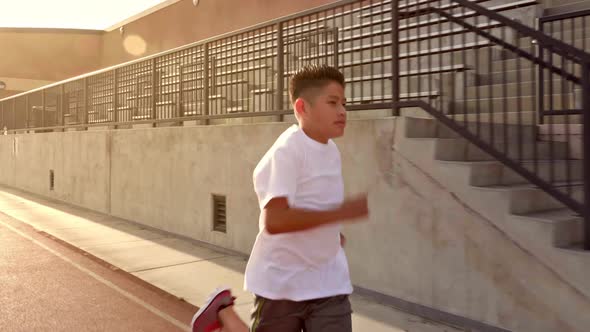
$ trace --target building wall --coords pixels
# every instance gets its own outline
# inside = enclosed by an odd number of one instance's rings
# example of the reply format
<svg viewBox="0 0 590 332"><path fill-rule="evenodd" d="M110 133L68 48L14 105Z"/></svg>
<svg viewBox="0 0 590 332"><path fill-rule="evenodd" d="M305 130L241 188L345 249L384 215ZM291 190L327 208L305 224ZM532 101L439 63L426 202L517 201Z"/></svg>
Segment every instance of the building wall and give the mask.
<svg viewBox="0 0 590 332"><path fill-rule="evenodd" d="M0 91L0 98L19 92L33 89L57 81L90 72L99 68L102 51L102 31L80 30L8 28L0 28L0 80L5 82L7 86L5 91Z"/></svg>
<svg viewBox="0 0 590 332"><path fill-rule="evenodd" d="M287 15L332 2L333 0L288 1L252 0L246 2L237 0L201 0L198 6L194 6L192 0L182 0L123 25L124 33L120 32L118 26L108 31L57 29L0 28L0 81L5 82L7 86L5 90L0 91L0 99L55 82L171 49Z"/></svg>
<svg viewBox="0 0 590 332"><path fill-rule="evenodd" d="M307 0L303 1L281 0L200 0L198 6L194 6L192 0L182 0L151 14L123 26L124 31L122 35L118 28L106 33L102 39L104 54L101 65L105 67L164 51L240 29L329 3L335 0Z"/></svg>

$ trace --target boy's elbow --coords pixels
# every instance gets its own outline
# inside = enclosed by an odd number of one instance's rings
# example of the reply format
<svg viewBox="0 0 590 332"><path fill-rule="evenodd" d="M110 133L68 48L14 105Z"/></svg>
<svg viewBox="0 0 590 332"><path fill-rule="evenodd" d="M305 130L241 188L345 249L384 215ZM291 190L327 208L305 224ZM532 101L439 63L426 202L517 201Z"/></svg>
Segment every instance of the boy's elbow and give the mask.
<svg viewBox="0 0 590 332"><path fill-rule="evenodd" d="M280 233L278 229L277 230L274 226L267 224L266 224L265 228L267 232L268 233L272 235L278 234Z"/></svg>
<svg viewBox="0 0 590 332"><path fill-rule="evenodd" d="M266 231L270 234L277 234L285 232L281 225L281 221L285 219L284 211L288 209L287 199L283 198L275 198L269 202L263 211L263 218Z"/></svg>
<svg viewBox="0 0 590 332"><path fill-rule="evenodd" d="M264 221L265 223L265 228L268 233L272 235L281 233L280 227L277 227L276 223L272 222L272 220L267 216Z"/></svg>

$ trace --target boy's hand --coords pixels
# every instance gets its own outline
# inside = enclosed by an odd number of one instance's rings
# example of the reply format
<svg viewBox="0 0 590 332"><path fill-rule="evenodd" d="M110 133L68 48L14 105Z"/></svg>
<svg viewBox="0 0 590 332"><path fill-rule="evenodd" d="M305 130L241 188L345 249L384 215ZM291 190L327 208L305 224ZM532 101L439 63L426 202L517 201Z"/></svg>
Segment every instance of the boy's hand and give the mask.
<svg viewBox="0 0 590 332"><path fill-rule="evenodd" d="M340 211L342 214L342 219L345 220L362 218L368 216L368 203L366 193L351 199L346 200L341 206Z"/></svg>
<svg viewBox="0 0 590 332"><path fill-rule="evenodd" d="M347 241L345 236L341 233L340 234L340 241L341 247L343 247L344 248L346 244L346 240Z"/></svg>

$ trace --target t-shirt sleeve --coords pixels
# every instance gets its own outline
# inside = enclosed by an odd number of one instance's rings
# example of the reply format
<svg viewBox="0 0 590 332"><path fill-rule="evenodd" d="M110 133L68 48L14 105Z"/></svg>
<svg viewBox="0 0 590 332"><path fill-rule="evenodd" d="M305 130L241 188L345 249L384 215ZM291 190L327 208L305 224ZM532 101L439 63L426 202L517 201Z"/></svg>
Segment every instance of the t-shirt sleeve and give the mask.
<svg viewBox="0 0 590 332"><path fill-rule="evenodd" d="M282 146L265 157L259 168L255 171L254 178L254 185L258 198L260 209L263 209L273 198L282 197L286 197L289 202L292 202L296 191L297 175L297 157L295 151L286 146Z"/></svg>

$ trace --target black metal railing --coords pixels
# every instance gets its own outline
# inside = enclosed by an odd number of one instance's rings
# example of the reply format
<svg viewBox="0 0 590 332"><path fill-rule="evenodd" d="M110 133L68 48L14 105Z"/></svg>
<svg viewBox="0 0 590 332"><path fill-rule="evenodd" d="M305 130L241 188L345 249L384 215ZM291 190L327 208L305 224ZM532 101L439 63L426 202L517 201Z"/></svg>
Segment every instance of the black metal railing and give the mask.
<svg viewBox="0 0 590 332"><path fill-rule="evenodd" d="M400 86L408 86L410 90L421 92L420 101L401 102L401 106L419 106L450 128L462 135L471 144L506 165L533 185L548 193L561 203L586 219L585 248L590 249L590 216L586 199L590 197L588 182L590 166L586 157L589 153L588 118L579 116L590 111L588 73L590 62L590 54L471 1L465 0L452 0L457 5L447 9L442 1L420 6L401 14L400 18L417 22L436 22L436 29L430 25L423 27L417 25L413 32L400 35L400 40L418 35L430 36L403 47L400 53L412 53L412 57L400 60L400 68L414 68L418 72L426 72L414 80L406 79ZM535 72L537 68L550 73L550 95L543 95L543 100L549 104L571 105L577 90L582 97L579 113L563 112L551 117L551 124L546 131L540 133L536 120L537 113ZM533 40L544 50L545 56L536 55ZM481 155L469 154L469 148L466 157L480 161ZM558 209L560 204L548 204L547 209ZM435 55L425 50L439 49Z"/></svg>
<svg viewBox="0 0 590 332"><path fill-rule="evenodd" d="M581 107L582 99L581 90L577 89L575 85L570 82L563 80L556 82L555 77L552 72L539 66L538 76L539 119L540 124L545 123L545 116L562 115L566 113L570 115L582 115ZM590 14L590 9L577 11L547 16L539 17L539 30L544 33L572 46L586 51L590 50ZM549 59L550 54L543 48L539 46L539 56L547 61L560 60L558 59ZM564 96L558 99L552 97L556 94ZM540 97L546 95L550 96L549 100ZM564 66L566 63L557 63L558 66ZM569 70L575 72L577 68L569 68ZM572 94L568 99L567 94Z"/></svg>
<svg viewBox="0 0 590 332"><path fill-rule="evenodd" d="M0 100L0 128L6 127L8 132L25 131L61 130L65 128L83 128L100 125L123 126L131 124L200 120L204 123L215 118L269 115L281 115L289 113L288 88L289 78L296 69L308 63L326 63L339 67L347 79L346 94L350 109L369 109L392 104L395 112L397 101L426 96L434 100L441 100L437 90L415 91L415 85L399 85L400 77L416 82L422 72L411 67L398 68L403 60L421 58L414 51L400 52L404 45L412 45L425 40L424 36L410 35L414 31L437 26L436 22L397 21L397 12L431 4L433 0L407 0L392 6L391 0L345 0L288 17L196 43L170 51L61 82L31 92ZM507 11L517 7L534 4L536 0L520 0L513 4L496 5L489 8L499 12ZM451 74L465 71L465 67L439 66L433 70ZM442 8L455 11L459 5L445 0ZM442 30L438 35L449 36L457 32ZM392 43L400 33L407 35L397 43ZM448 50L427 49L432 54ZM470 0L475 3L487 3L489 0ZM474 13L464 13L463 18L468 19ZM36 96L45 94L46 99Z"/></svg>
<svg viewBox="0 0 590 332"><path fill-rule="evenodd" d="M199 120L205 125L209 120L219 118L261 116L281 116L290 112L288 93L289 78L300 67L307 64L328 64L342 68L348 79L347 93L350 106L392 101L392 90L392 20L386 17L391 11L391 1L372 1L345 0L228 34L61 82L36 90L0 100L0 128L6 128L7 132L61 130L68 128L85 128L96 126L122 127L135 124ZM369 11L381 11L381 15L362 17ZM373 33L372 29L378 29L381 33Z"/></svg>

